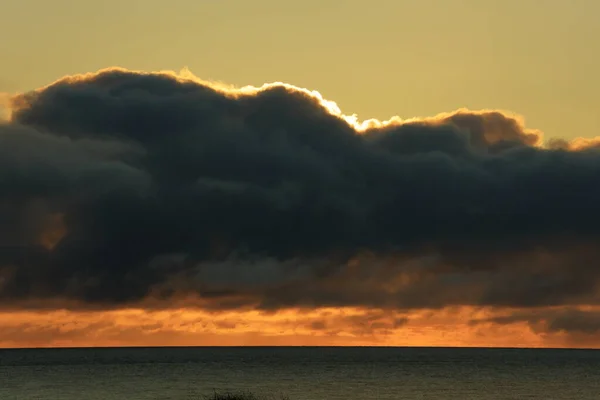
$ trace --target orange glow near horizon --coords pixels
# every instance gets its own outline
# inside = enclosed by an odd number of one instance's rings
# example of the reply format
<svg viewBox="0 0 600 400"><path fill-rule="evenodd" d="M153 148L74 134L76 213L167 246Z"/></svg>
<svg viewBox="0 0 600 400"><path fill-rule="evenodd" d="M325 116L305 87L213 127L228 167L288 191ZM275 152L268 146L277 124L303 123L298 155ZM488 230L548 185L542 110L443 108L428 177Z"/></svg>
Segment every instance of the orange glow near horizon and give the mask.
<svg viewBox="0 0 600 400"><path fill-rule="evenodd" d="M399 314L394 312L353 308L322 308L308 311L293 309L270 313L255 311L231 311L211 312L187 309L153 311L138 309L127 309L101 312L85 311L7 311L0 313L0 348L53 347L174 346L412 346L459 347L525 347L532 348L549 347L556 348L573 347L600 348L600 344L594 335L575 335L562 332L547 332L542 325L533 328L523 321L505 325L488 322L473 325L472 321L505 315L505 311L482 308L461 307Z"/></svg>

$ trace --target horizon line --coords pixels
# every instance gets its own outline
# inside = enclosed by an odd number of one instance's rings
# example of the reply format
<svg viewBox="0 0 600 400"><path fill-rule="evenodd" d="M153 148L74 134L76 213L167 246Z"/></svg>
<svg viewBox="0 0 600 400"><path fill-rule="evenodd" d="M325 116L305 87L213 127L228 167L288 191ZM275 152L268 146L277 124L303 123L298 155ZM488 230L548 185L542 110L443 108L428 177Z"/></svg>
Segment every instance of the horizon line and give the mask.
<svg viewBox="0 0 600 400"><path fill-rule="evenodd" d="M438 349L442 350L453 349L493 350L588 350L599 351L600 348L588 347L535 347L503 346L424 346L365 345L350 345L346 346L342 345L246 345L196 345L192 346L178 345L149 346L145 345L137 346L133 345L126 346L58 346L36 347L0 347L0 351L13 350L86 350L103 349L107 350L112 349L211 349L233 349L256 348L266 349L289 348L312 348L316 349L329 348L333 349L340 348L357 349L355 348L408 349Z"/></svg>

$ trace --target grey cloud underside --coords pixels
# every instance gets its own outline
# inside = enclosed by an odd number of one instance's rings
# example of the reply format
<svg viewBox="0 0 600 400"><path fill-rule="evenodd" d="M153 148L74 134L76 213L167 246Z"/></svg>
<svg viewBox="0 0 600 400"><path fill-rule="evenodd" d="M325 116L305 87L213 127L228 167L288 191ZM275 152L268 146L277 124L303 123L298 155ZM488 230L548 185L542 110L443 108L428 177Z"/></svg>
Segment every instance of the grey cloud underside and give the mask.
<svg viewBox="0 0 600 400"><path fill-rule="evenodd" d="M78 80L65 80L17 99L12 121L0 126L0 299L8 307L57 297L92 307L119 307L152 296L168 301L172 296L190 292L210 300L210 306L218 308L252 306L266 308L359 305L392 308L436 308L451 304L527 306L598 303L600 250L595 247L600 229L600 153L593 147L573 152L558 144L550 149L535 147L538 137L510 117L498 112L459 112L436 121L426 120L360 132L302 92L276 86L253 95L232 96L195 82L183 82L166 75L111 71ZM51 251L38 244L47 215L63 212L68 233ZM348 261L359 254L359 262Z"/></svg>
<svg viewBox="0 0 600 400"><path fill-rule="evenodd" d="M528 310L520 310L508 315L495 317L481 320L473 320L471 323L475 325L483 323L492 323L505 325L519 323L527 323L535 331L549 333L567 333L577 335L588 335L597 336L600 332L600 312L596 311L588 311L571 308L564 308L562 309Z"/></svg>

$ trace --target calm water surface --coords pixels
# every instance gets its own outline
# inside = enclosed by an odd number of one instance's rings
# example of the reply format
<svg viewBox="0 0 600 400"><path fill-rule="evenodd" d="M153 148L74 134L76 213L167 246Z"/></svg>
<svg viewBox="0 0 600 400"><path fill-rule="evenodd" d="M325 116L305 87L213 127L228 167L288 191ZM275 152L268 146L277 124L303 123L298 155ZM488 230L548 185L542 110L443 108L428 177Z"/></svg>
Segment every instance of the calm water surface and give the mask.
<svg viewBox="0 0 600 400"><path fill-rule="evenodd" d="M161 348L0 350L0 400L72 399L87 400L198 399L214 390L251 390L259 394L285 393L293 400L332 400L405 399L458 400L525 399L600 400L600 351L586 350L462 349L421 348Z"/></svg>

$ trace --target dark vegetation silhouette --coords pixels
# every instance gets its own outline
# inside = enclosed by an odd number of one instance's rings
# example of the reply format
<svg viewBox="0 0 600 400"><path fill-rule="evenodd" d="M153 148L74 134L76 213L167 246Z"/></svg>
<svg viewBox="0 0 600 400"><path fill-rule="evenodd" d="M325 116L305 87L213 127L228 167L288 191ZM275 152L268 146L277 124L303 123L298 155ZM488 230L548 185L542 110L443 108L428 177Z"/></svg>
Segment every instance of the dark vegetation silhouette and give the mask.
<svg viewBox="0 0 600 400"><path fill-rule="evenodd" d="M250 391L230 392L220 392L214 391L211 395L207 395L202 398L205 400L289 400L289 397L282 395L260 396L256 395Z"/></svg>

